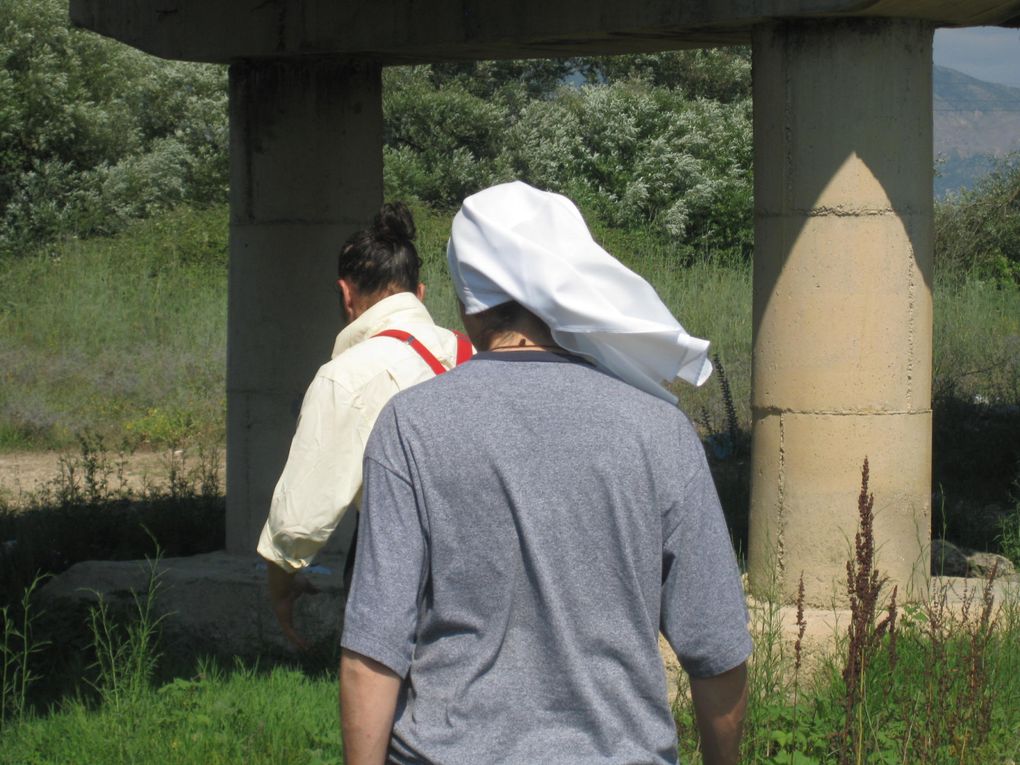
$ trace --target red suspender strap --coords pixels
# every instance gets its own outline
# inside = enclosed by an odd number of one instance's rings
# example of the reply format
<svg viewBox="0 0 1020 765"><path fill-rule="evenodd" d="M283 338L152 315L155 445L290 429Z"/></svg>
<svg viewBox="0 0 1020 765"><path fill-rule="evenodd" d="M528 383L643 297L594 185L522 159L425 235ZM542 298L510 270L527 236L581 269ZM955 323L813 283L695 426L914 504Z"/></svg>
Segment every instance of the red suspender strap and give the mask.
<svg viewBox="0 0 1020 765"><path fill-rule="evenodd" d="M390 329L380 332L373 337L390 337L406 343L427 363L435 374L439 375L448 370L441 364L429 350L415 338L411 334L401 330ZM458 363L460 363L460 350L458 347Z"/></svg>
<svg viewBox="0 0 1020 765"><path fill-rule="evenodd" d="M459 365L469 360L473 355L474 351L471 343L465 334L455 330L452 330L456 336L458 343L456 365Z"/></svg>

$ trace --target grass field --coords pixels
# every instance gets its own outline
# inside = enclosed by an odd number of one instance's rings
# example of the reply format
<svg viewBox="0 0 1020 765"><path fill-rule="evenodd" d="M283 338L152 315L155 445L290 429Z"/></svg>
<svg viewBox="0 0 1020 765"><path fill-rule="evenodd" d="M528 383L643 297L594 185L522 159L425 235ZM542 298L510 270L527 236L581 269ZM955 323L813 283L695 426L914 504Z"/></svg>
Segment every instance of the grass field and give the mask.
<svg viewBox="0 0 1020 765"><path fill-rule="evenodd" d="M108 443L156 444L198 439L222 443L224 430L225 378L227 209L183 210L139 223L117 237L68 242L53 251L0 264L0 449L47 449L73 446L80 431L102 434ZM939 394L992 404L1020 403L1020 288L973 280L948 279L935 284L934 388ZM691 334L712 340L712 351L723 359L741 427L749 427L751 332L751 276L749 267L701 261L683 269L643 238L635 243L625 232L596 228L596 234L612 252L650 281ZM458 327L455 298L446 272L445 249L451 216L419 207L416 211L429 307L440 324ZM719 386L711 382L699 390L680 386L681 406L698 422L707 418L720 425L725 413Z"/></svg>
<svg viewBox="0 0 1020 765"><path fill-rule="evenodd" d="M105 704L96 707L74 699L65 701L59 711L0 731L0 762L14 764L81 765L88 763L111 765L134 763L156 765L333 765L342 763L337 716L337 692L335 681L327 677L309 677L299 671L282 668L261 672L241 666L225 672L206 662L189 678L179 678L157 688L147 688L121 705Z"/></svg>
<svg viewBox="0 0 1020 765"><path fill-rule="evenodd" d="M118 237L67 242L57 250L0 264L0 449L51 449L74 445L78 432L91 431L105 436L108 443L153 441L163 443L182 438L222 439L225 392L226 260L227 232L224 208L200 212L183 210L136 225Z"/></svg>

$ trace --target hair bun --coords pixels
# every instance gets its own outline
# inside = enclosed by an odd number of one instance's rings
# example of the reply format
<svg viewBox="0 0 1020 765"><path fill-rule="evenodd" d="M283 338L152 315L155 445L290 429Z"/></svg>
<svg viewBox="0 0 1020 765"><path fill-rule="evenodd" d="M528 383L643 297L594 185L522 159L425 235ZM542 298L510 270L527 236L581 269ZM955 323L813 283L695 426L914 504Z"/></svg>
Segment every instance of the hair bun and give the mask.
<svg viewBox="0 0 1020 765"><path fill-rule="evenodd" d="M399 242L410 242L415 238L416 228L410 211L404 202L398 201L391 203L387 203L383 205L373 222L374 233L381 237L391 238Z"/></svg>

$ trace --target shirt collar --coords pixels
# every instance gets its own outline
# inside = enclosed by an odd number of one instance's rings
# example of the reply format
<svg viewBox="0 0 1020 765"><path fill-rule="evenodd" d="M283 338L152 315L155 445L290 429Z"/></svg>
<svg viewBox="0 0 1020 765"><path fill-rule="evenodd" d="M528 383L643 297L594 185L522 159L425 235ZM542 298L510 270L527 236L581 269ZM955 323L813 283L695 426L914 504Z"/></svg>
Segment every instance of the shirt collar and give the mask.
<svg viewBox="0 0 1020 765"><path fill-rule="evenodd" d="M481 360L505 362L537 362L558 363L579 364L587 366L595 366L592 362L575 354L555 353L547 350L540 349L536 350L520 350L509 352L487 351L478 351L471 360Z"/></svg>
<svg viewBox="0 0 1020 765"><path fill-rule="evenodd" d="M336 339L331 358L335 358L343 352L386 329L397 328L423 323L434 324L433 320L424 305L411 292L400 292L382 299L370 307L356 319L345 326Z"/></svg>

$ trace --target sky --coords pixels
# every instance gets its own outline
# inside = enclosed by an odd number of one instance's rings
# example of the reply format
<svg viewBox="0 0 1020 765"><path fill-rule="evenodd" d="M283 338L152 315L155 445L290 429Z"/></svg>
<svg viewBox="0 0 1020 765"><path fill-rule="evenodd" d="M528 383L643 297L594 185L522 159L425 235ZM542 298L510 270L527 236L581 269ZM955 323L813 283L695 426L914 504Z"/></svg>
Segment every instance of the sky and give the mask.
<svg viewBox="0 0 1020 765"><path fill-rule="evenodd" d="M1020 87L1020 29L1011 29L992 27L976 27L959 29L940 29L935 32L933 58L936 65L948 67L976 78L990 82Z"/></svg>

